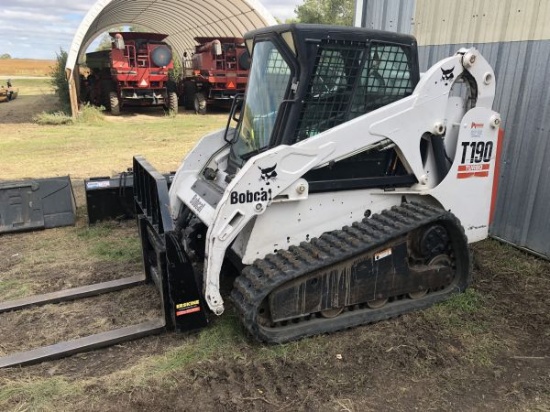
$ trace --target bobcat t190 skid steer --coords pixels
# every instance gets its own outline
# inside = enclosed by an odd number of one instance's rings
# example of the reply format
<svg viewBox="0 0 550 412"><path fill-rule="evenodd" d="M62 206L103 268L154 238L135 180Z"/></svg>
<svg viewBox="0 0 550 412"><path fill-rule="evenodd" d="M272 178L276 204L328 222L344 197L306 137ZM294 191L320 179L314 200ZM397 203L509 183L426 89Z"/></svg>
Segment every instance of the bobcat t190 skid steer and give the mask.
<svg viewBox="0 0 550 412"><path fill-rule="evenodd" d="M419 75L416 39L410 36L358 28L294 24L263 28L244 35L252 60L245 99L236 98L226 128L206 136L188 153L168 189L166 179L139 155L134 158L134 191L146 276L160 287L165 319L115 336L116 342L167 328L185 331L207 325L207 309L220 316L226 307L220 292L220 275L238 272L230 297L246 328L257 340L278 343L369 323L427 307L465 289L470 281L471 264L468 244L486 238L495 200L498 153L501 146L500 115L491 109L496 88L493 69L475 49L463 49ZM105 338L93 347L105 345Z"/></svg>
<svg viewBox="0 0 550 412"><path fill-rule="evenodd" d="M237 126L205 136L183 161L173 181L166 203L174 225L172 242L188 267L176 277L197 279L201 291L195 299L172 302L175 319L205 310L204 303L218 316L225 310L220 290L220 276L225 261L239 270L231 296L246 328L259 341L280 342L368 323L432 305L467 287L471 276L468 243L486 239L494 200L500 116L491 110L495 89L494 70L475 49L464 49L435 65L419 77L416 40L409 36L355 28L299 25L268 27L244 36L252 57L249 83L239 115L232 114ZM146 265L159 268L158 253L149 254ZM146 224L142 233L146 246L161 242L147 242L153 231Z"/></svg>

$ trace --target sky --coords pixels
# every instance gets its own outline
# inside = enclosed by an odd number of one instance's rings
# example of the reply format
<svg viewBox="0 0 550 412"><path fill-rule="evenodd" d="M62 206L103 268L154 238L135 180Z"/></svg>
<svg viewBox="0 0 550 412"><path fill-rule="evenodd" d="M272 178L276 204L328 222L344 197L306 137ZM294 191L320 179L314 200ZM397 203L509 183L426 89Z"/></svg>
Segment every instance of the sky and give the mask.
<svg viewBox="0 0 550 412"><path fill-rule="evenodd" d="M97 0L2 0L0 7L0 55L7 53L13 58L55 59L61 48L67 52L78 27L86 13ZM294 10L296 6L302 4L304 0L259 0L273 16L283 21L288 18L294 17Z"/></svg>

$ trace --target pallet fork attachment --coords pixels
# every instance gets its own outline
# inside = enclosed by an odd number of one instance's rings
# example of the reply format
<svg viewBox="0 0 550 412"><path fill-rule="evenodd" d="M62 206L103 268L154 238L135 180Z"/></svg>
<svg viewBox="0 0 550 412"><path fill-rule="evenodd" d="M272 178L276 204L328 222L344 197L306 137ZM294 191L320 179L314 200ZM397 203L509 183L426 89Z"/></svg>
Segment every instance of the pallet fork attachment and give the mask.
<svg viewBox="0 0 550 412"><path fill-rule="evenodd" d="M168 209L168 188L166 178L158 172L142 157L136 156L134 160L134 193L138 226L141 239L145 271L144 275L136 276L19 299L0 303L0 313L24 309L30 307L79 299L119 290L147 282L153 282L159 290L162 302L162 317L134 325L117 329L10 355L0 358L0 368L29 365L70 356L74 354L97 349L169 330L183 332L201 328L207 325L204 302L197 286L191 264L179 244Z"/></svg>
<svg viewBox="0 0 550 412"><path fill-rule="evenodd" d="M178 239L168 207L169 203L168 188L166 178L158 172L142 156L135 156L133 161L134 181L134 192L139 232L142 244L142 253L146 276L156 283L162 297L167 328L182 332L201 328L207 326L207 320L205 311L206 305L200 292L192 266L189 259L180 245Z"/></svg>
<svg viewBox="0 0 550 412"><path fill-rule="evenodd" d="M75 340L62 342L6 356L0 358L0 368L12 367L29 365L70 356L77 353L98 349L141 337L162 332L165 326L164 318L160 318L138 324L80 338ZM94 296L123 289L141 284L147 281L146 276L140 275L125 278L49 293L0 303L0 313L25 309L30 307L63 302Z"/></svg>

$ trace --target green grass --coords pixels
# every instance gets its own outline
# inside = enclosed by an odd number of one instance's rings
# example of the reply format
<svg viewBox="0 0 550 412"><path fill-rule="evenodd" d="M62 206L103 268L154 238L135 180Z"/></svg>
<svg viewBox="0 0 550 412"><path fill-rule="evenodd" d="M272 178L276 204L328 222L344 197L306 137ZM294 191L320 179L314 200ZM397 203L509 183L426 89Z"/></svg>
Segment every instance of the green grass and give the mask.
<svg viewBox="0 0 550 412"><path fill-rule="evenodd" d="M135 262L141 259L140 241L136 236L134 238L129 238L119 239L116 241L99 241L94 245L92 247L93 254L105 260L125 262Z"/></svg>
<svg viewBox="0 0 550 412"><path fill-rule="evenodd" d="M245 362L254 360L264 362L285 361L305 361L325 352L330 343L326 337L321 336L284 344L272 345L255 344L247 336L238 317L230 312L218 318L207 328L202 330L193 338L183 341L182 344L163 355L147 359L139 368L144 370L138 376L147 377L147 379L140 378L138 382L133 381L132 386L145 386L151 384L150 379L161 380L171 372L185 371L190 365L196 365L202 362L214 360L231 362L237 360ZM117 390L125 390L125 384ZM122 382L122 378L116 380Z"/></svg>
<svg viewBox="0 0 550 412"><path fill-rule="evenodd" d="M200 116L184 111L176 115L172 113L166 114L160 110L143 110L136 114L129 112L119 117L113 117L94 107L84 107L79 118L74 122L67 117L55 112L55 97L43 97L52 93L50 79L23 79L14 84L20 91L20 97L34 103L40 101L37 107L36 115L42 124L53 123L53 125L38 125L31 123L17 123L17 133L5 133L0 140L0 153L2 153L2 180L9 180L68 175L80 179L95 176L110 176L131 167L133 155L139 154L143 155L162 172L175 171L185 155L203 135L225 126L227 118L227 114L219 114Z"/></svg>
<svg viewBox="0 0 550 412"><path fill-rule="evenodd" d="M77 237L86 241L96 241L113 235L116 229L117 223L108 221L108 222L99 223L95 225L82 227L77 232Z"/></svg>
<svg viewBox="0 0 550 412"><path fill-rule="evenodd" d="M150 376L161 375L171 371L185 369L189 364L229 355L235 351L235 348L244 343L244 338L240 326L240 321L234 316L228 315L217 319L215 324L199 333L196 339L168 352L164 356L158 357L151 361Z"/></svg>
<svg viewBox="0 0 550 412"><path fill-rule="evenodd" d="M10 279L12 280L0 280L0 301L4 301L16 299L24 296L28 295L30 290L29 285L19 280Z"/></svg>
<svg viewBox="0 0 550 412"><path fill-rule="evenodd" d="M497 277L505 277L511 274L515 274L532 278L535 277L544 277L547 273L547 262L542 259L527 253L502 242L492 239L475 245L474 254L475 263L481 271L493 273ZM499 256L498 259L490 258L493 256Z"/></svg>
<svg viewBox="0 0 550 412"><path fill-rule="evenodd" d="M106 222L87 227L79 228L77 232L77 237L83 241L87 245L92 257L96 257L102 260L124 262L133 262L140 261L141 257L141 244L136 232L131 236L121 236L116 230L116 223L112 222Z"/></svg>
<svg viewBox="0 0 550 412"><path fill-rule="evenodd" d="M61 404L70 405L73 401L77 401L87 387L96 387L99 383L109 394L122 395L129 391L152 387L161 387L170 386L172 381L171 377L173 373L179 373L186 370L190 366L214 359L222 359L231 360L240 347L247 344L240 328L240 323L236 317L228 315L219 319L208 328L203 330L195 336L183 339L181 345L168 351L162 355L146 357L132 367L114 372L100 380L93 378L75 381L70 381L56 377L48 378L9 380L0 381L0 408L6 408L15 404L22 410L53 410ZM86 392L88 399L91 395Z"/></svg>
<svg viewBox="0 0 550 412"><path fill-rule="evenodd" d="M49 126L37 127L21 125L18 132L5 135L0 141L0 151L2 155L2 179L9 180L22 178L59 176L69 174L73 178L83 178L112 175L131 167L133 155L142 154L161 172L176 170L184 156L202 136L225 125L227 116L223 114L209 116L206 122L204 117L186 113L175 117L163 116L151 116L139 121L127 117L101 122L80 122L63 126Z"/></svg>
<svg viewBox="0 0 550 412"><path fill-rule="evenodd" d="M77 119L78 122L90 124L97 123L104 124L105 120L105 109L103 106L99 107L90 105L91 104L85 104L81 109Z"/></svg>
<svg viewBox="0 0 550 412"><path fill-rule="evenodd" d="M12 81L13 87L18 88L20 94L31 95L44 94L48 94L53 93L53 89L50 78L43 78L41 79L13 79Z"/></svg>
<svg viewBox="0 0 550 412"><path fill-rule="evenodd" d="M77 117L73 118L70 112L62 111L58 105L52 106L56 109L43 111L33 116L32 120L39 125L45 126L50 125L58 126L61 125L68 125L76 123L90 124L105 123L105 118L104 113L105 109L103 106L99 107L93 106L89 104L86 104L81 107ZM49 91L53 92L53 88ZM39 91L44 92L45 89Z"/></svg>
<svg viewBox="0 0 550 412"><path fill-rule="evenodd" d="M492 310L488 301L482 294L473 288L469 288L464 293L458 294L447 300L424 311L422 315L439 335L450 341L459 342L463 350L462 356L465 360L474 365L491 366L495 355L507 345L498 339L491 330L491 314Z"/></svg>
<svg viewBox="0 0 550 412"><path fill-rule="evenodd" d="M52 113L42 112L33 117L33 121L40 125L64 125L73 123L72 117L63 112L54 112Z"/></svg>
<svg viewBox="0 0 550 412"><path fill-rule="evenodd" d="M74 382L69 382L63 378L53 378L44 379L35 379L23 380L15 382L6 380L0 389L0 406L11 406L10 410L50 411L63 410L69 406L66 402L67 398L76 397L82 393L82 385Z"/></svg>
<svg viewBox="0 0 550 412"><path fill-rule="evenodd" d="M472 288L469 288L463 293L455 295L450 299L440 304L441 309L449 310L449 312L457 315L463 317L474 314L482 310L484 306L484 298L479 292Z"/></svg>
<svg viewBox="0 0 550 412"><path fill-rule="evenodd" d="M458 294L445 301L426 310L423 314L428 321L435 323L442 328L449 335L454 335L457 330L463 333L477 333L485 331L486 325L482 315L485 310L491 310L486 306L481 294L472 288L468 288L464 293Z"/></svg>
<svg viewBox="0 0 550 412"><path fill-rule="evenodd" d="M181 344L163 354L146 358L132 368L116 372L108 377L108 386L111 394L121 394L134 389L169 385L172 374L180 374L192 367L200 370L200 365L205 362L227 362L240 361L246 363L250 361L262 362L289 361L307 361L325 350L329 344L327 337L319 337L278 345L263 345L251 343L244 333L240 321L237 316L227 313L194 336L182 340Z"/></svg>

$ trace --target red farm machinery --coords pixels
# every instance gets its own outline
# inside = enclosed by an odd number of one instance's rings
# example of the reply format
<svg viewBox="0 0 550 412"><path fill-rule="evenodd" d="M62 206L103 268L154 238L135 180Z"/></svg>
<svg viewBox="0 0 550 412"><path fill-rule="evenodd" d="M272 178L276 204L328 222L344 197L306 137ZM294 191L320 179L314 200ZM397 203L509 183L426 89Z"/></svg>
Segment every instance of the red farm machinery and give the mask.
<svg viewBox="0 0 550 412"><path fill-rule="evenodd" d="M122 108L129 106L160 106L167 110L178 111L178 100L175 82L169 80L169 71L174 68L171 48L164 40L168 35L157 33L131 32L109 33L113 39L110 50L97 51L86 54L86 63L91 72L87 79L85 99L95 105L102 105L109 109L113 115L119 115Z"/></svg>
<svg viewBox="0 0 550 412"><path fill-rule="evenodd" d="M246 86L250 64L250 56L245 46L243 38L229 37L196 37L195 40L198 44L190 60L188 55L184 53L184 75L178 86L179 97L183 99L186 109L194 110L199 114L205 114L207 110L207 105L212 105L230 107L235 95L244 93Z"/></svg>

